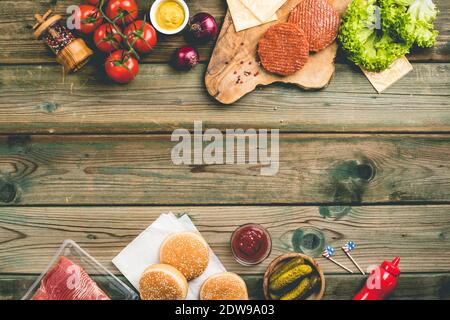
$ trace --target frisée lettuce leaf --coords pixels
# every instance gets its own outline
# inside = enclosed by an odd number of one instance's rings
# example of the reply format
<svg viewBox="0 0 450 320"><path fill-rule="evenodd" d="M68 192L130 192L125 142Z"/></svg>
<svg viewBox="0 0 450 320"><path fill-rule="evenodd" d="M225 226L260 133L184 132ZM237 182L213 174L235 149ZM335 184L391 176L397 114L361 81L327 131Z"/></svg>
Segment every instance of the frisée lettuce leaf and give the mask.
<svg viewBox="0 0 450 320"><path fill-rule="evenodd" d="M379 23L380 15L377 16L378 9L376 0L353 0L350 4L346 12L343 17L339 35L339 40L343 48L348 53L348 58L356 64L369 71L381 71L386 69L397 59L409 52L410 44L393 38L389 32L385 32L382 28L376 28ZM396 0L399 1L408 1L406 0Z"/></svg>
<svg viewBox="0 0 450 320"><path fill-rule="evenodd" d="M432 0L379 0L380 5L383 28L389 31L391 35L411 45L416 44L421 47L431 47L435 44L438 31L434 29L434 24L438 11Z"/></svg>

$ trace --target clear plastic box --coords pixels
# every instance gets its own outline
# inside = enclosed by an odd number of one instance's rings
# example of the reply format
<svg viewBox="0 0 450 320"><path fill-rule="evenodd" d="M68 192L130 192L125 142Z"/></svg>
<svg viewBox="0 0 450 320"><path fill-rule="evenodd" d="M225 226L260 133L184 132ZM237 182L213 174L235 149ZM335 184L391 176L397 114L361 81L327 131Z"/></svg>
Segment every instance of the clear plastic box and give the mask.
<svg viewBox="0 0 450 320"><path fill-rule="evenodd" d="M108 296L111 300L135 300L139 299L138 294L104 267L72 240L65 240L54 256L46 269L38 278L21 300L31 300L36 292L39 288L42 280L49 270L51 270L58 261L59 257L63 256L69 259L84 269L96 283Z"/></svg>

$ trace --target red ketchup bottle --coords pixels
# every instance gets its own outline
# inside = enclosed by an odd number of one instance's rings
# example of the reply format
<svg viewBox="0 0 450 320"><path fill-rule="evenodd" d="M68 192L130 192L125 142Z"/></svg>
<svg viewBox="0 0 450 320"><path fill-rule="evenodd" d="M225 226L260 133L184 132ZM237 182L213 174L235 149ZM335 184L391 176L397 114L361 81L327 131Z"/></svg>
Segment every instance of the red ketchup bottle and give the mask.
<svg viewBox="0 0 450 320"><path fill-rule="evenodd" d="M398 267L401 258L397 257L396 256L392 262L384 261L380 266L373 270L366 282L364 288L357 294L355 296L352 300L382 300L390 293L394 290L397 284L397 279L400 274L400 270Z"/></svg>

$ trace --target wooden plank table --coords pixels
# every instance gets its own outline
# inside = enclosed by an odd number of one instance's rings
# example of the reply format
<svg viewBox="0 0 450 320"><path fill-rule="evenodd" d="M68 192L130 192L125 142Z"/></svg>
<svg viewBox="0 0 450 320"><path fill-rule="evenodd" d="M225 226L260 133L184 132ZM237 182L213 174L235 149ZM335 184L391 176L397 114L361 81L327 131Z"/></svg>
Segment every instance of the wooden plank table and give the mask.
<svg viewBox="0 0 450 320"><path fill-rule="evenodd" d="M51 8L61 13L73 0L1 0L0 5L0 199L0 299L20 298L64 239L73 239L111 270L118 274L110 259L163 212L188 213L228 269L244 276L253 298L261 298L261 278L267 264L279 254L296 251L319 257L324 242L338 247L350 238L360 245L354 255L364 268L399 254L403 273L393 299L450 299L450 289L450 232L450 0L436 0L440 13L436 25L440 32L436 46L431 49L413 51L409 56L415 70L381 95L377 95L366 78L339 53L336 73L328 88L317 92L304 92L292 86L275 85L259 89L231 106L220 105L209 97L204 87L203 77L213 44L200 46L202 64L190 72L175 72L167 63L171 52L183 43L182 37L163 38L142 65L138 78L128 86L116 85L105 79L95 61L77 74L64 76L60 67L42 43L32 38L33 14ZM202 120L204 128L268 128L280 128L280 171L275 177L261 176L257 165L208 165L174 166L170 158L172 130L179 128L192 129L194 120ZM229 249L229 238L235 227L248 222L262 223L271 232L274 247L270 259L255 268L244 267L234 262ZM349 299L363 285L364 277L349 275L324 259L318 258L326 274L327 284L325 299ZM223 21L227 3L222 0L188 1L192 12L208 11ZM140 9L149 8L150 1L139 0ZM314 231L313 239L300 236L306 231Z"/></svg>

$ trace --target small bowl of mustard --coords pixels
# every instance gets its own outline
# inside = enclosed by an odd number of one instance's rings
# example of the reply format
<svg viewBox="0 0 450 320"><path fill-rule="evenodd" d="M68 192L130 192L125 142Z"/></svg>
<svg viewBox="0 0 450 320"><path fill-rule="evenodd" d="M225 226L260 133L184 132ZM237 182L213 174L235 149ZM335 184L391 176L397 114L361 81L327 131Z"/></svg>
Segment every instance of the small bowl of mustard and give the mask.
<svg viewBox="0 0 450 320"><path fill-rule="evenodd" d="M159 32L163 34L170 35L176 34L184 30L189 21L189 9L185 1L181 0L156 0L152 5L150 11L150 19L152 24Z"/></svg>

